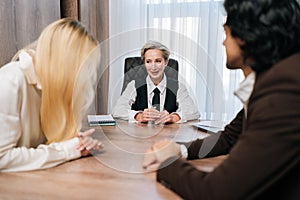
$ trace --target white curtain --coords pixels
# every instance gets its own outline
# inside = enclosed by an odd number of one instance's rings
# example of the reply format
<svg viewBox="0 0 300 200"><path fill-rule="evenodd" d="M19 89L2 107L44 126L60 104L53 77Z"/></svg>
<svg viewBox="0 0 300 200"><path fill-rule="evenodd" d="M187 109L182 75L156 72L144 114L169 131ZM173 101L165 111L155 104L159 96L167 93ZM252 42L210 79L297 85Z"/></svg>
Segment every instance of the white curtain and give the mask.
<svg viewBox="0 0 300 200"><path fill-rule="evenodd" d="M171 51L171 58L177 59L179 63L179 72L180 80L185 82L191 93L195 98L202 119L217 120L223 120L227 121L231 120L242 106L238 100L233 94L234 89L238 87L239 82L243 79L241 71L230 71L225 66L226 57L224 48L222 44L224 37L223 25L225 21L225 12L223 8L223 1L209 0L110 0L110 37L109 41L110 47L110 78L109 101L109 113L111 111L121 93L122 82L123 80L124 59L129 56L139 56L141 47L149 40L156 40L166 45Z"/></svg>

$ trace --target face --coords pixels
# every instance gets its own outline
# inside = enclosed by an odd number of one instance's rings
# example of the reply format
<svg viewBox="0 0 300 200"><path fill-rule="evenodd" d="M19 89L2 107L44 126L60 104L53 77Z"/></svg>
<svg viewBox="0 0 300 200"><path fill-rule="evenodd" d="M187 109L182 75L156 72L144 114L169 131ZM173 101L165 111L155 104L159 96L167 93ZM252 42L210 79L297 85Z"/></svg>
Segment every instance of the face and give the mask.
<svg viewBox="0 0 300 200"><path fill-rule="evenodd" d="M144 63L148 74L153 82L157 85L163 78L163 77L165 66L167 66L167 62L166 61L163 57L163 53L161 50L155 49L151 49L145 52L145 59Z"/></svg>
<svg viewBox="0 0 300 200"><path fill-rule="evenodd" d="M239 45L241 45L244 43L240 39L232 37L231 32L228 26L225 25L224 28L226 36L224 42L223 40L223 45L225 46L227 58L226 65L228 69L240 69L244 64L242 54L242 52Z"/></svg>

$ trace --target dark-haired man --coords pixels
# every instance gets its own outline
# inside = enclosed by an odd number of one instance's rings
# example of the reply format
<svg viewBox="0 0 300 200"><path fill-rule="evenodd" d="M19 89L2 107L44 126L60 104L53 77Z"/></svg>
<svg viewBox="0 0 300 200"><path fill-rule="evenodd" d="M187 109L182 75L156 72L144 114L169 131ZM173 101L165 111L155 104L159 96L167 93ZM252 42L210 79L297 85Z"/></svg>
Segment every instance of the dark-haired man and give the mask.
<svg viewBox="0 0 300 200"><path fill-rule="evenodd" d="M221 132L214 146L205 155L201 153L206 142L201 140L194 141L188 148L188 159L192 159L229 153L227 159L211 173L203 173L181 159L177 159L180 155L179 145L168 141L162 141L154 144L148 152L143 163L146 170L158 168L157 179L169 187L185 199L300 199L300 175L299 171L300 167L300 77L300 42L299 38L300 32L300 8L295 0L225 0L224 5L227 12L227 20L224 26L227 37L225 42L229 37L232 43L225 43L227 58L227 67L231 69L238 68L244 64L250 66L256 73L255 85L247 106L247 113L240 112L234 120Z"/></svg>

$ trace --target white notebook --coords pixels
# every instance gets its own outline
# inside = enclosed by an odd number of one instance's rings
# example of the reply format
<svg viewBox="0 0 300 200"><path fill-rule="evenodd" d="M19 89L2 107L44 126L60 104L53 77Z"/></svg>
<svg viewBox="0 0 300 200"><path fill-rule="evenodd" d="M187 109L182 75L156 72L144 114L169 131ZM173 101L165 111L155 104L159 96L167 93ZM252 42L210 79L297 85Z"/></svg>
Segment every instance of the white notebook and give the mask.
<svg viewBox="0 0 300 200"><path fill-rule="evenodd" d="M192 126L193 126L204 132L211 133L216 133L224 129L224 128L227 123L222 121L199 121L201 122L193 123Z"/></svg>
<svg viewBox="0 0 300 200"><path fill-rule="evenodd" d="M115 120L112 116L113 115L110 114L106 115L88 115L88 120L89 126L105 126L116 125L116 121Z"/></svg>

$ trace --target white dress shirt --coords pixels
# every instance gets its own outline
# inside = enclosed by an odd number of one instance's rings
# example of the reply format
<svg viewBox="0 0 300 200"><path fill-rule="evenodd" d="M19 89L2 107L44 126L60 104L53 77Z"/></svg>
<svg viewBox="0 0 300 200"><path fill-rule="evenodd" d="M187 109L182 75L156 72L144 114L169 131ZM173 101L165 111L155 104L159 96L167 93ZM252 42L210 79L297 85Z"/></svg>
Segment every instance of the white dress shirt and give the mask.
<svg viewBox="0 0 300 200"><path fill-rule="evenodd" d="M136 122L134 117L139 111L131 110L131 106L135 101L137 95L135 85L135 79L129 83L121 96L118 100L113 110L113 116L116 118L120 118L126 120L130 122ZM188 90L184 85L179 82L179 85L177 93L177 98L176 100L178 104L178 108L175 113L179 115L181 120L176 123L179 123L185 122L189 120L198 119L200 115L199 114L197 107L195 103L189 94ZM154 94L153 90L157 87L160 91L160 105L162 109L165 102L166 93L166 89L167 81L165 74L162 80L156 87L148 75L146 78L147 89L148 101L148 108L152 107L151 101Z"/></svg>
<svg viewBox="0 0 300 200"><path fill-rule="evenodd" d="M1 133L0 146L0 171L4 172L15 171L24 171L40 169L52 167L72 159L79 158L81 155L80 151L75 148L79 143L78 137L68 140L48 145L45 144L45 137L41 129L40 123L41 87L37 80L33 67L32 58L25 51L20 54L20 61L8 63L0 69L0 89L1 93L0 104L0 129Z"/></svg>
<svg viewBox="0 0 300 200"><path fill-rule="evenodd" d="M249 100L253 90L256 77L256 73L255 72L251 72L240 84L239 87L234 93L240 100L242 102L245 114L245 117L247 117L247 109Z"/></svg>

